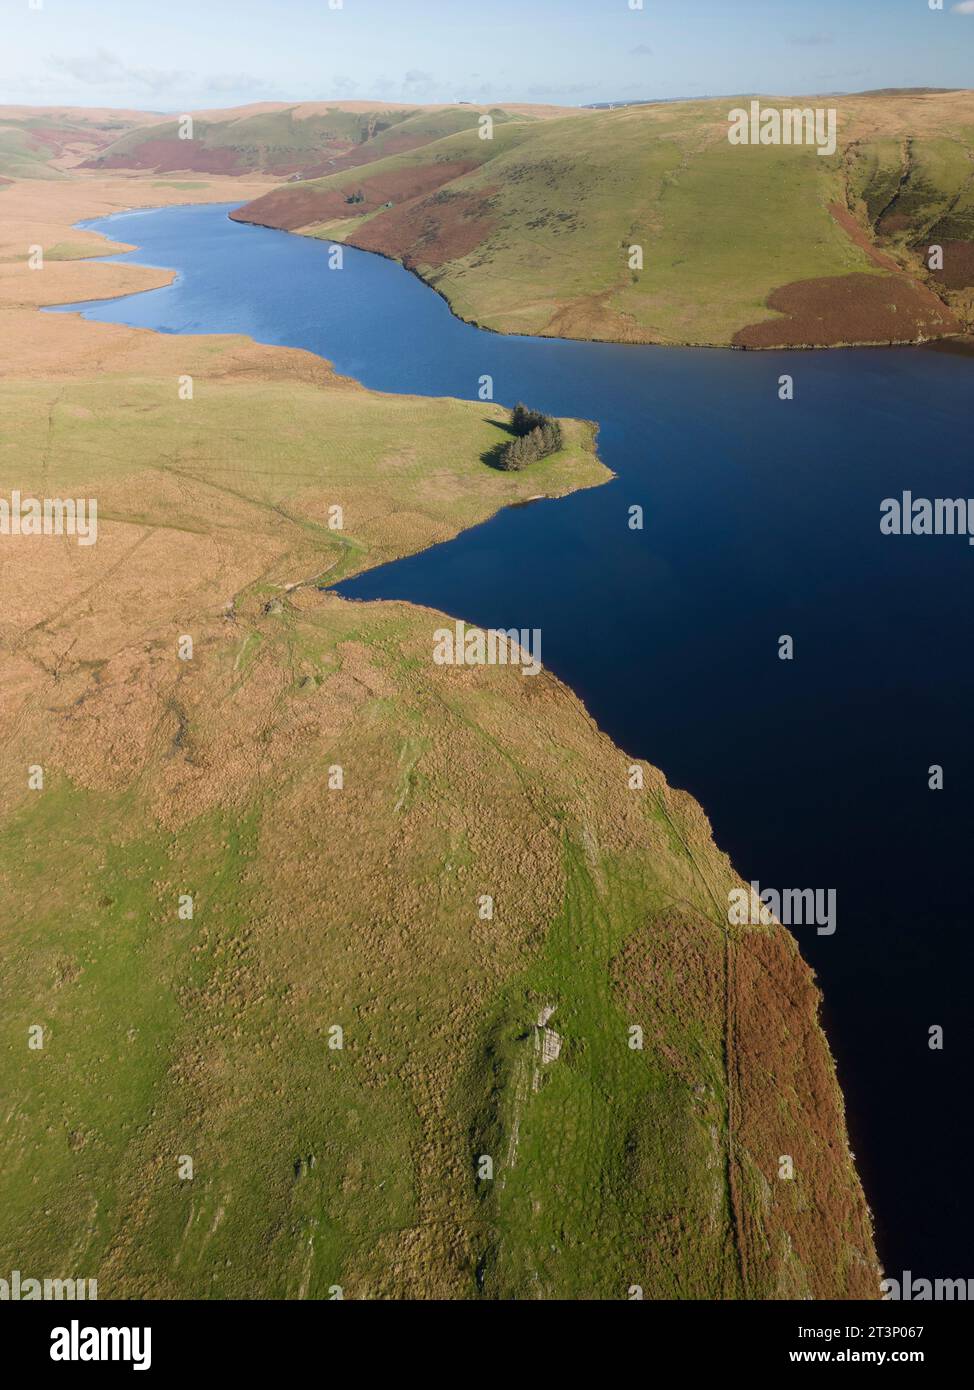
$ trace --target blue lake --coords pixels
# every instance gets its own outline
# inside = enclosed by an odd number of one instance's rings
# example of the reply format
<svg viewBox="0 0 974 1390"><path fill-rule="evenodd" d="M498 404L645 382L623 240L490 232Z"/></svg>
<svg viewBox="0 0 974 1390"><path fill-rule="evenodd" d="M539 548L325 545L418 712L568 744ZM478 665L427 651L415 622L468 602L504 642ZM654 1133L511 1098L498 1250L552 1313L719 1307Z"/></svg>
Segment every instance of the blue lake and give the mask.
<svg viewBox="0 0 974 1390"><path fill-rule="evenodd" d="M225 205L125 214L88 225L140 248L123 259L179 270L169 288L83 307L84 316L176 333L240 332L266 343L311 349L374 389L477 398L481 377L492 376L495 400L598 421L601 456L618 478L600 489L511 509L449 543L340 585L348 597L409 599L486 626L541 628L543 661L581 696L593 716L628 754L651 761L700 800L741 875L764 886L836 889L838 930L830 938L795 929L826 995L823 1015L846 1095L851 1132L887 1271L927 1277L968 1277L974 1222L966 1181L972 1060L969 994L974 971L969 868L974 658L969 637L974 554L965 537L881 536L880 502L910 489L917 497L974 497L970 404L974 359L931 348L771 354L590 344L491 335L455 319L442 299L395 263L346 248L342 270L330 270L326 244L229 221ZM796 400L778 400L778 378L794 376ZM943 765L944 790L928 789L928 768ZM778 638L794 638L795 660L778 659ZM928 1029L944 1028L943 1051L928 1048ZM644 530L628 527L633 504L644 508Z"/></svg>

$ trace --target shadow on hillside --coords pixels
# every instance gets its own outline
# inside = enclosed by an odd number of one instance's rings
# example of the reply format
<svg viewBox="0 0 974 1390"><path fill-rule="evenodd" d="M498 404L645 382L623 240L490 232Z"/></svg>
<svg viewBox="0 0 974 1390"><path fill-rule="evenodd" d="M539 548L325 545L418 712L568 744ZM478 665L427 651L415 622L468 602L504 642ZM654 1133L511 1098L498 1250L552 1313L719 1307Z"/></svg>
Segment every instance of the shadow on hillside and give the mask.
<svg viewBox="0 0 974 1390"><path fill-rule="evenodd" d="M504 437L484 451L480 456L482 462L496 469L500 469L500 461L505 449L512 439L517 437L516 432L508 423L487 417L486 422L501 432Z"/></svg>

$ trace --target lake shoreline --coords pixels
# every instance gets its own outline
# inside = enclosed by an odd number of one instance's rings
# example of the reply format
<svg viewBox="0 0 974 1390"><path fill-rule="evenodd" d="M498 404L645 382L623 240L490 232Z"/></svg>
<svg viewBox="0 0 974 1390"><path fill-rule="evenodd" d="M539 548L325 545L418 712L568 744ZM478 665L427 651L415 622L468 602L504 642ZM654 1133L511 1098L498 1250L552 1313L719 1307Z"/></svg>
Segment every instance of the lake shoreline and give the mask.
<svg viewBox="0 0 974 1390"><path fill-rule="evenodd" d="M962 364L929 343L912 353L782 351L769 372L766 351L623 353L621 345L484 333L456 318L444 297L393 258L349 247L343 277L320 275L327 243L295 235L282 244L271 230L241 226L214 210L206 238L275 281L253 299L271 336L283 313L290 342L339 359L342 370L375 390L473 397L478 374L489 371L506 399L520 395L549 413L587 416L601 422L600 455L617 476L613 487L565 496L557 508L507 507L457 537L340 583L370 596L460 615L476 627L519 627L522 602L545 633L547 664L617 746L667 768L674 784L688 786L744 875L779 883L839 883L843 920L832 957L813 938L800 945L822 979L830 1016L841 1021L835 1058L876 1210L898 1210L923 1159L889 1168L882 1154L895 1141L870 1095L882 1084L858 1035L863 1003L851 997L858 952L874 960L871 925L885 922L898 951L915 949L912 923L882 891L887 855L921 865L936 852L942 821L930 822L924 846L899 847L887 810L911 792L898 786L872 801L864 791L880 773L870 763L836 811L837 749L856 762L863 754L856 704L836 689L829 670L839 664L894 717L884 691L904 684L875 623L907 575L910 604L946 618L958 556L946 556L940 579L919 551L879 545L875 508L916 454L910 443L931 412L949 410ZM169 291L189 312L152 303L151 315L180 329L198 316L224 330L238 323L230 284L194 299L191 285ZM904 1080L919 1069L904 1051L909 1028L896 1010L937 1007L940 976L932 965L913 1005L881 969L882 987L896 1018L896 1067ZM767 666L754 634L794 630L802 632L801 680L776 692L786 666ZM624 683L579 665L579 632L599 635L607 651L627 649L636 664ZM913 663L913 700L936 700L938 685L921 674L941 667L939 627L926 616L913 642L932 651ZM915 1266L933 1264L914 1225L891 1227L881 1220L887 1265L898 1268L901 1243ZM842 867L839 848L864 820L871 822L876 863ZM857 654L836 637L833 584L848 590L839 630L853 620L876 637ZM804 363L795 405L776 401L778 369ZM769 816L762 761L786 770L779 810ZM712 679L739 660L761 676L742 699L733 681ZM634 540L624 525L625 504L645 502L648 537ZM789 742L778 735L784 709L804 734ZM871 596L869 573L882 577L884 588ZM697 670L696 650L708 651L704 670ZM920 808L906 801L912 826Z"/></svg>
<svg viewBox="0 0 974 1390"><path fill-rule="evenodd" d="M810 1007L806 1010L803 1005L793 1022L807 1032L810 1047L823 1067L826 1075L825 1090L820 1098L823 1109L818 1118L827 1128L838 1148L834 1161L833 1176L837 1179L841 1175L842 1184L858 1214L868 1213L868 1208L863 1208L864 1200L854 1166L848 1155L848 1141L846 1135L844 1100L838 1083L835 1062L823 1032L817 1010ZM671 797L679 808L679 817L685 817L692 823L694 842L699 838L700 844L697 852L713 858L715 865L726 866L724 859L715 848L709 819L696 801L687 794L670 790L667 781L653 767L646 767L646 773L661 797ZM614 765L617 756L623 762L627 756L619 745L615 744L592 717L584 700L574 692L571 686L548 670L544 678L550 696L556 705L578 706L580 726L589 728L592 736L603 749L610 766ZM129 300L151 299L152 295L178 289L180 282L180 271L168 285L129 293L123 297ZM424 614L428 611L441 615L442 610L429 610L423 605L414 603L407 599L397 600L398 605L412 615ZM537 511L542 509L530 508L519 508L512 504L502 504L488 516L488 521L495 519L506 511ZM160 329L145 326L140 330L163 342L171 336ZM813 1272L817 1278L828 1279L836 1277L829 1273L829 1266L824 1260L821 1266L816 1266ZM119 297L105 297L85 303L118 306ZM582 496L583 492L572 490L553 499L564 501ZM375 389L343 372L342 375L355 380L357 386L364 391L374 393ZM342 595L333 593L329 596L343 607L351 602ZM803 964L795 967L799 980L806 981L806 968ZM527 470L523 480L530 486L534 486L534 470ZM260 350L266 347L258 338L250 337L247 342ZM226 336L211 329L204 332L203 337ZM370 603L369 607L371 614L383 608L382 604ZM282 351L310 352L308 348L292 347ZM792 938L787 936L788 948L797 951ZM834 1292L843 1285L829 1283L827 1287ZM740 945L742 957L748 954L743 940ZM871 1246L872 1236L868 1233L865 1240L865 1247ZM745 1279L740 1290L747 1296L748 1286ZM113 256L124 256L132 253L122 251L109 254ZM317 358L322 363L332 361L318 353ZM596 453L595 457L604 471L609 472ZM400 392L383 393L404 397L409 393ZM470 530L470 526L457 532L457 538ZM599 483L613 480L614 476L600 478ZM413 551L409 559L426 552ZM265 611L269 622L275 615ZM282 350L273 346L269 351L277 352ZM61 312L72 313L70 306ZM593 485L590 490L603 491ZM90 317L81 310L81 317ZM734 1221L741 1221L739 1212ZM530 471L530 483L527 475Z"/></svg>
<svg viewBox="0 0 974 1390"><path fill-rule="evenodd" d="M788 351L816 353L840 352L858 349L889 349L914 348L960 340L970 345L968 350L974 355L974 334L949 334L936 338L841 342L825 344L749 345L732 342L688 342L679 340L596 338L540 333L522 334L496 328L459 312L448 295L425 277L419 270L393 255L375 248L365 248L308 234L298 229L285 228L253 219L236 218L231 211L227 217L241 225L253 226L306 240L351 247L355 251L377 256L399 266L443 300L457 320L483 332L506 338L539 341L572 342L635 348L699 349L709 351L730 351L744 353L768 353Z"/></svg>

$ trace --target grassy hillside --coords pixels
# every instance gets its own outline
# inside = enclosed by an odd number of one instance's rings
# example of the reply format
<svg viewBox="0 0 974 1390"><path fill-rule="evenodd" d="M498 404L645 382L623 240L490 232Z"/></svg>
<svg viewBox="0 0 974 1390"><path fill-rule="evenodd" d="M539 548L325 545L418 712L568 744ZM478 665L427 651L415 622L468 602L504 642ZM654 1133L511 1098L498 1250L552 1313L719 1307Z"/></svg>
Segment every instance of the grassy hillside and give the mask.
<svg viewBox="0 0 974 1390"><path fill-rule="evenodd" d="M959 332L969 320L974 234L974 96L969 93L895 93L824 99L838 108L839 145L833 158L808 147L729 145L727 115L739 98L579 113L567 118L497 127L493 141L466 130L367 166L268 192L236 216L351 243L402 259L443 292L459 315L500 331L616 340L759 346L905 341ZM934 232L949 245L944 275L929 275L921 253ZM642 248L642 268L630 264L633 246Z"/></svg>
<svg viewBox="0 0 974 1390"><path fill-rule="evenodd" d="M850 148L847 162L850 192L878 244L908 263L917 263L966 325L974 322L974 115L966 122L940 135L856 144ZM943 264L932 264L932 252L940 247Z"/></svg>
<svg viewBox="0 0 974 1390"><path fill-rule="evenodd" d="M18 1100L4 1136L2 1248L17 1267L90 1270L107 1295L325 1297L336 1283L351 1297L621 1297L636 1283L650 1296L749 1297L870 1291L876 1270L809 975L783 932L726 935L726 892L735 880L696 806L647 768L645 791L627 789L628 765L558 682L497 668L464 673L433 666L429 654L442 616L394 604L355 605L332 598L319 585L351 569L439 537L519 492L598 479L583 446L523 478L498 477L479 461L493 434L480 406L378 397L331 380L208 380L212 355L191 365L201 384L195 403L177 403L172 379L6 383L0 464L2 488L49 486L100 499L103 535L93 550L4 547L5 736L3 890L9 909L0 1012L3 1093ZM541 1063L538 1019L545 1009L563 1044L557 1061ZM777 1039L773 1081L741 1035ZM335 538L322 521L335 499L347 508L347 533ZM778 1182L778 1156L795 1154L800 1180ZM44 765L44 790L27 791L26 767ZM743 1089L774 1091L770 1117ZM33 1023L47 1030L42 1052L25 1046ZM175 654L182 633L195 638L192 662ZM193 921L178 918L181 893L194 895ZM475 1177L481 1155L493 1157L493 1180ZM478 915L482 893L496 902L492 921ZM629 1049L631 1026L644 1029L644 1050ZM180 1156L193 1158L193 1179L178 1178ZM344 790L327 787L333 766L343 767ZM329 1050L334 1025L344 1029L344 1049ZM747 1081L727 1075L726 1047Z"/></svg>
<svg viewBox="0 0 974 1390"><path fill-rule="evenodd" d="M786 932L727 928L727 890L737 882L699 807L647 766L642 789L629 790L629 759L599 732L573 694L546 673L529 680L510 667L448 668L430 659L442 615L402 604L350 604L328 591L336 577L445 538L515 499L604 481L588 425L566 421L567 449L520 474L500 474L482 461L497 439L497 405L377 395L333 375L319 359L231 338L178 338L34 313L29 306L87 278L103 294L158 281L149 269L72 262L0 278L0 493L98 497L98 544L1 536L0 893L5 915L0 982L0 1080L7 1122L0 1134L0 1263L11 1270L98 1278L100 1297L389 1297L631 1297L872 1296L877 1262L810 975ZM70 240L48 211L44 237ZM794 1180L778 1178L781 1155L794 1158ZM193 376L194 399L179 400L178 381ZM28 789L28 768L40 766L44 787ZM341 531L327 525L334 504L345 510Z"/></svg>
<svg viewBox="0 0 974 1390"><path fill-rule="evenodd" d="M138 113L99 111L88 112L60 108L36 109L0 106L0 179L64 179L66 170L97 153L100 149L153 118Z"/></svg>
<svg viewBox="0 0 974 1390"><path fill-rule="evenodd" d="M118 169L243 174L263 173L279 177L300 174L306 178L370 162L389 154L405 152L476 126L482 109L471 105L436 107L335 102L288 106L274 105L223 112L206 112L195 114L191 138L181 137L179 119L162 120L126 133L88 160L84 168L105 170ZM553 108L517 108L516 113L492 107L491 116L499 125L514 119L530 124Z"/></svg>

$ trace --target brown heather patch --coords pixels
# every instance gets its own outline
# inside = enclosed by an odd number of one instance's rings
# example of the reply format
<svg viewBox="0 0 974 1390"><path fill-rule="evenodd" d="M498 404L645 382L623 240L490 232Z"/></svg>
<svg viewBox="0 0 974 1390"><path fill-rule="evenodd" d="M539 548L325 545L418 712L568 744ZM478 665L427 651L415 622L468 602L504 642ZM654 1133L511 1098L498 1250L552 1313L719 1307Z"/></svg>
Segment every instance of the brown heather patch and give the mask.
<svg viewBox="0 0 974 1390"><path fill-rule="evenodd" d="M118 135L118 131L108 132L94 128L83 130L76 128L53 126L31 127L29 134L30 138L46 147L58 158L76 151L83 151L87 154L97 150L112 142Z"/></svg>
<svg viewBox="0 0 974 1390"><path fill-rule="evenodd" d="M246 165L239 151L229 148L209 148L199 140L181 140L177 138L158 138L144 141L131 151L100 157L89 161L80 167L99 170L120 169L149 170L156 173L173 172L193 172L213 174L248 174L254 171Z"/></svg>
<svg viewBox="0 0 974 1390"><path fill-rule="evenodd" d="M942 246L944 255L944 265L942 271L929 271L930 278L949 290L958 290L974 287L974 242L952 240L933 242ZM926 264L929 252L929 244L924 244L915 248Z"/></svg>
<svg viewBox="0 0 974 1390"><path fill-rule="evenodd" d="M401 260L409 269L418 265L434 268L467 255L485 240L494 226L490 200L494 188L483 188L473 192L444 191L416 202L408 203L379 214L348 238L349 244Z"/></svg>
<svg viewBox="0 0 974 1390"><path fill-rule="evenodd" d="M351 207L345 203L345 192L296 184L272 191L230 214L233 220L252 223L291 231L314 222L355 215L361 211L361 205Z"/></svg>
<svg viewBox="0 0 974 1390"><path fill-rule="evenodd" d="M750 1277L771 1296L866 1299L878 1297L878 1272L869 1220L846 1141L843 1104L834 1068L817 1021L820 994L794 942L782 928L767 932L753 930L736 937L732 949L734 996L734 1082L739 1120L738 1143L753 1171L747 1184L749 1199L743 1206ZM791 1155L796 1176L790 1181L778 1178L779 1157Z"/></svg>
<svg viewBox="0 0 974 1390"><path fill-rule="evenodd" d="M847 1144L843 1104L832 1061L818 1021L819 991L792 938L782 929L736 933L731 941L728 990L725 929L686 903L673 903L666 916L634 933L615 964L615 986L628 1016L644 1023L645 1042L685 1095L688 1135L728 1124L728 1086L734 1135L732 1166L737 1253L714 1273L714 1285L695 1296L765 1298L878 1298L878 1275L869 1218ZM697 1241L705 1249L698 1213L689 1205L672 1213L680 1244ZM732 1204L724 1160L712 1172L714 1212ZM672 1253L666 1241L648 1238L646 1252L651 1269ZM787 1153L795 1162L795 1180L778 1179L779 1158ZM712 873L703 843L696 844L694 857Z"/></svg>
<svg viewBox="0 0 974 1390"><path fill-rule="evenodd" d="M797 282L774 290L767 300L768 307L783 316L753 324L734 334L734 346L753 348L808 347L828 347L854 343L873 344L909 343L960 332L963 325L935 294L903 277L862 274L854 274Z"/></svg>
<svg viewBox="0 0 974 1390"><path fill-rule="evenodd" d="M387 202L402 203L427 194L477 167L476 160L454 160L390 170L363 179L361 184L347 184L340 188L293 184L266 194L230 215L236 220L290 230L337 218L356 218L378 210ZM346 199L360 190L364 195L364 202L349 204Z"/></svg>

